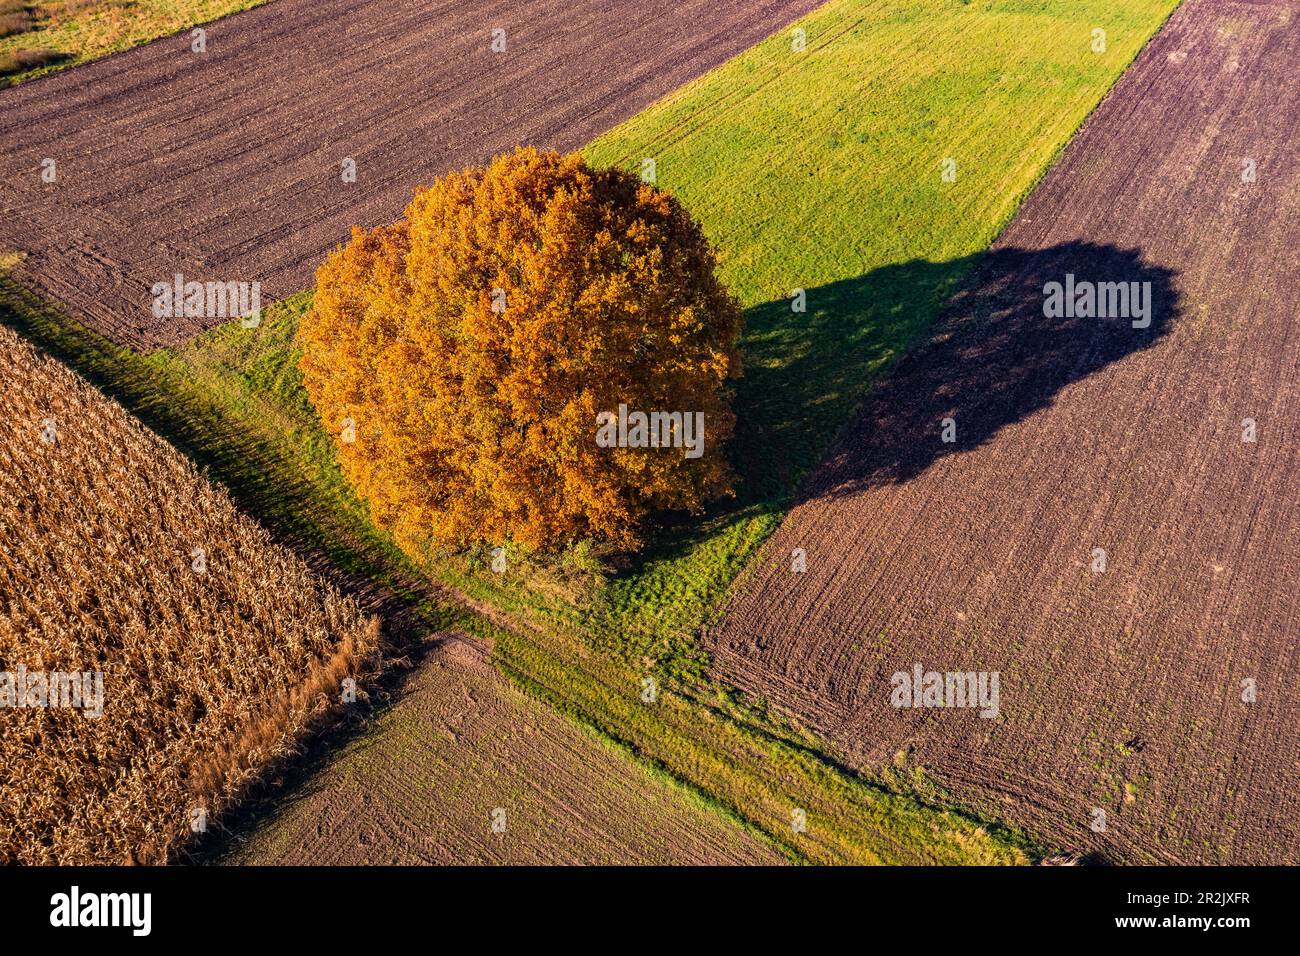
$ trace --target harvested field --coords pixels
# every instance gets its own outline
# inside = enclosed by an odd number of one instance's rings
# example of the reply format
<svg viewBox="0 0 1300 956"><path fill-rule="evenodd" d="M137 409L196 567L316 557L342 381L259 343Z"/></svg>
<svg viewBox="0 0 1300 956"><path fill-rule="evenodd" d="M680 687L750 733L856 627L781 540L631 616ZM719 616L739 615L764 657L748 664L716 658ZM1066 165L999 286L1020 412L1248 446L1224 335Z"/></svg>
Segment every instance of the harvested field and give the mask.
<svg viewBox="0 0 1300 956"><path fill-rule="evenodd" d="M1300 518L1300 334L1295 311L1300 292L1300 89L1300 3L1187 0L1099 108L946 309L931 339L897 365L812 479L707 638L719 674L786 709L826 735L853 766L919 768L964 806L1022 827L1054 845L1120 862L1300 863ZM891 707L892 674L923 670L999 672L999 717L983 720L975 710ZM1045 282L1151 281L1151 327L1135 329L1129 319L1045 318ZM790 568L795 548L806 550L806 572ZM955 442L942 442L945 417L954 420Z"/></svg>
<svg viewBox="0 0 1300 956"><path fill-rule="evenodd" d="M344 677L357 672L378 645L378 628L232 504L181 455L81 379L0 327L0 400L6 410L0 455L0 760L7 767L0 806L0 863L162 863L189 840L196 810L216 816L319 715L328 709ZM80 674L82 695L52 692L54 674Z"/></svg>
<svg viewBox="0 0 1300 956"><path fill-rule="evenodd" d="M625 756L509 685L488 662L484 646L466 635L446 634L409 681L401 700L311 782L306 792L290 793L279 811L227 852L224 862L249 864L331 865L346 864L726 864L781 863L781 856L683 790L630 762ZM502 809L503 832L493 832L493 812Z"/></svg>
<svg viewBox="0 0 1300 956"><path fill-rule="evenodd" d="M347 238L352 225L372 226L397 220L417 185L520 144L572 149L816 6L817 0L690 0L665 6L618 0L440 3L433 9L421 0L366 4L350 0L280 0L207 25L205 53L192 52L190 34L182 34L0 93L0 182L4 182L0 246L28 254L19 277L69 308L73 316L123 343L149 347L182 341L223 318L154 319L151 287L180 273L187 281L260 283L264 301L305 289L326 252ZM55 159L55 181L42 180L42 160ZM344 160L355 163L355 182L344 182ZM497 28L504 30L505 52L492 50Z"/></svg>

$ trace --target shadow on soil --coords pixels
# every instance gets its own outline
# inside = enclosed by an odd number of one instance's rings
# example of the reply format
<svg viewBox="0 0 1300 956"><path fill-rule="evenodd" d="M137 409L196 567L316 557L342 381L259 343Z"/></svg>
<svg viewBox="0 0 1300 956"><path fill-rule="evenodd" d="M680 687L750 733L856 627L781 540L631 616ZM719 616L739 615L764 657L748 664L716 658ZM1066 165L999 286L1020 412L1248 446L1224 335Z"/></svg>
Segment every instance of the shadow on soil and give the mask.
<svg viewBox="0 0 1300 956"><path fill-rule="evenodd" d="M948 298L975 266L978 256L969 256L942 263L918 260L884 266L860 277L806 290L805 312L795 312L788 297L746 309L741 347L745 373L735 384L736 430L726 450L735 474L735 497L714 503L704 521L677 513L659 516L660 528L643 551L630 557L621 577L635 577L648 562L669 561L707 541L717 525L754 517L780 517L798 486L824 455L831 440L856 411L882 370L925 332Z"/></svg>
<svg viewBox="0 0 1300 956"><path fill-rule="evenodd" d="M1179 299L1170 270L1144 263L1140 251L1075 241L1042 250L998 249L941 263L918 260L884 266L855 279L836 282L806 291L806 312L795 313L789 298L748 309L744 346L745 372L736 389L737 428L729 452L737 477L737 497L717 506L711 517L722 521L741 512L781 513L794 502L830 495L851 495L878 483L910 481L945 454L973 450L1005 427L1050 404L1059 390L1160 339L1179 313ZM1122 283L1126 292L1141 291L1123 315L1048 318L1044 313L1046 283L1066 283L1068 274L1079 284ZM699 543L699 522L670 523L643 557L664 560ZM1150 322L1135 329L1134 306L1139 300ZM944 442L944 418L955 421L955 441Z"/></svg>

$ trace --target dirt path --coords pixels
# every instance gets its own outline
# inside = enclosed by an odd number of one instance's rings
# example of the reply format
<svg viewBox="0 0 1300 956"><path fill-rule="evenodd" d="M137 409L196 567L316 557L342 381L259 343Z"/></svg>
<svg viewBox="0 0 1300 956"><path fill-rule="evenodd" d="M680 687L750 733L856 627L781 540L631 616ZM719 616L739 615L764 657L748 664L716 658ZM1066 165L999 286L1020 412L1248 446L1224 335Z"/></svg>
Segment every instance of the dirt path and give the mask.
<svg viewBox="0 0 1300 956"><path fill-rule="evenodd" d="M224 862L292 864L661 864L782 863L781 856L678 790L603 745L569 721L512 688L485 659L485 650L464 636L446 635L410 678L399 703L378 718L374 729L334 756L325 769L279 803L279 808L229 851Z"/></svg>
<svg viewBox="0 0 1300 956"><path fill-rule="evenodd" d="M1296 311L1300 293L1300 4L1286 0L1188 0L1119 83L1003 235L973 281L951 304L933 340L899 365L808 486L709 639L719 670L729 679L788 708L828 735L854 765L917 765L968 806L1035 831L1057 845L1118 860L1300 863L1300 328ZM970 709L893 706L894 673L924 670L999 672L1001 705L995 720ZM1045 317L1045 284L1078 280L1150 282L1154 305L1150 327L1134 329L1131 318ZM806 549L807 571L791 571L795 548ZM943 443L944 418L953 419L956 441Z"/></svg>
<svg viewBox="0 0 1300 956"><path fill-rule="evenodd" d="M309 287L318 262L358 224L372 226L399 218L415 187L450 169L476 163L521 143L571 150L817 6L819 0L689 0L662 5L623 0L426 2L422 0L279 0L206 26L206 53L192 52L190 34L181 34L0 93L0 249L25 251L24 281L67 306L76 318L122 342L146 348L183 341L220 318L154 319L150 287L180 272L187 281L260 282L264 302ZM343 162L355 162L356 182L344 183ZM496 28L504 29L505 52L492 50ZM46 158L54 160L54 182L41 178Z"/></svg>

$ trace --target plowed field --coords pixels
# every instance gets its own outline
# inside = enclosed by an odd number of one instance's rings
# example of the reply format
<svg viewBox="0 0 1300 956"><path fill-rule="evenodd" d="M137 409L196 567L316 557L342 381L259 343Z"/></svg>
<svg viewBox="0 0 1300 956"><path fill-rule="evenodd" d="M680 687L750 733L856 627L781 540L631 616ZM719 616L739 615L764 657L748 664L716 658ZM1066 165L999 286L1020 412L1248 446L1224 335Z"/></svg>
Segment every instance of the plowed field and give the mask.
<svg viewBox="0 0 1300 956"><path fill-rule="evenodd" d="M19 277L69 308L73 316L124 344L149 347L180 342L223 318L154 318L152 286L180 273L186 281L260 283L264 302L307 288L323 254L348 237L352 225L371 226L397 220L417 185L520 144L573 149L816 6L818 0L687 0L672 5L602 0L449 3L280 0L206 25L205 52L194 52L187 32L0 93L0 247L28 254ZM42 179L45 159L54 159L54 181ZM346 160L355 164L355 182L343 181Z"/></svg>

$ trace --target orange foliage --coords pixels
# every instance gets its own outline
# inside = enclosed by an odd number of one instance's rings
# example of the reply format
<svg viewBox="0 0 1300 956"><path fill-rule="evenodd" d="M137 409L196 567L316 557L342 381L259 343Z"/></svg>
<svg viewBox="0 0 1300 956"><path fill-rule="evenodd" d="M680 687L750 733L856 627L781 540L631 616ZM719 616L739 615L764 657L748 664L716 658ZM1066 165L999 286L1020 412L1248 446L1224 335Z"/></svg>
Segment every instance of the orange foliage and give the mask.
<svg viewBox="0 0 1300 956"><path fill-rule="evenodd" d="M368 231L360 229L318 269L314 306L301 325L304 379L311 400L336 441L342 468L379 523L410 547L429 541L456 546L510 541L543 550L582 538L635 548L647 514L664 509L700 510L708 499L730 491L730 474L720 448L735 426L726 379L739 374L740 308L715 277L715 257L698 227L671 196L621 170L592 170L579 157L522 149L483 168L446 175L415 195L402 222ZM703 456L689 458L680 447L603 447L596 442L599 412L616 412L621 403L631 411L704 413Z"/></svg>

